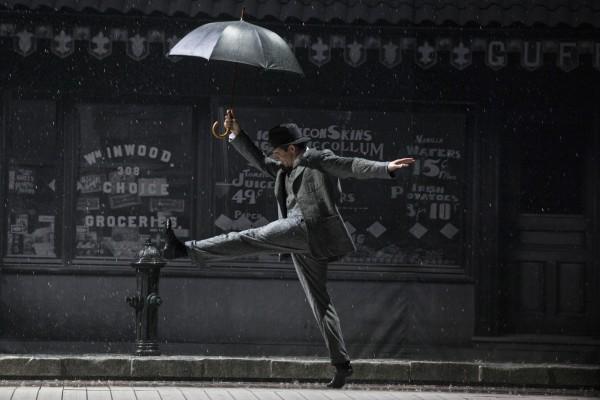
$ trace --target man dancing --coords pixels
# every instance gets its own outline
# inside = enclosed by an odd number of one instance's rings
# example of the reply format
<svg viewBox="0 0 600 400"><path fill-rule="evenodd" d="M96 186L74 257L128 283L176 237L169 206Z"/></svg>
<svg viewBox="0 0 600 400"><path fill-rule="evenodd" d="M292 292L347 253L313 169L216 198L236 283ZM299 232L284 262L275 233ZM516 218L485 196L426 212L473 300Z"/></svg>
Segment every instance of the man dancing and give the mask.
<svg viewBox="0 0 600 400"><path fill-rule="evenodd" d="M297 274L337 372L327 387L341 388L353 371L343 338L337 313L329 297L326 286L328 262L335 261L356 249L338 210L341 195L338 178L368 179L372 178L391 179L396 171L414 164L414 158L403 158L388 162L382 162L350 157L339 157L329 150L316 150L305 146L309 139L303 136L296 124L283 124L270 129L268 139L273 149L271 157L263 154L240 127L231 110L227 110L224 126L230 130L230 143L250 164L275 179L275 195L277 202L279 219L261 227L217 236L202 240L193 240L183 243L176 238L168 220L166 232L167 238L163 254L167 259L189 256L195 264L203 265L211 260L261 254L290 253Z"/></svg>

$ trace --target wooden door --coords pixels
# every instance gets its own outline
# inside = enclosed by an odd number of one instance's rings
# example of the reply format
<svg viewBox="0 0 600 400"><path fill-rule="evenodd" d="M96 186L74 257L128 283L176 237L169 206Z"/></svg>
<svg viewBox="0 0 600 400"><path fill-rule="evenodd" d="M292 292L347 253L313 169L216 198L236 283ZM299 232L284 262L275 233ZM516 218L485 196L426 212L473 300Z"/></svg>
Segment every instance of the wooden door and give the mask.
<svg viewBox="0 0 600 400"><path fill-rule="evenodd" d="M510 132L504 139L503 208L503 263L505 267L506 309L506 333L523 334L594 335L598 325L594 317L598 311L598 265L593 256L596 222L593 211L596 207L598 183L594 181L593 163L596 144L592 134L593 126L591 117L586 118L581 110L546 110L516 111L510 118Z"/></svg>

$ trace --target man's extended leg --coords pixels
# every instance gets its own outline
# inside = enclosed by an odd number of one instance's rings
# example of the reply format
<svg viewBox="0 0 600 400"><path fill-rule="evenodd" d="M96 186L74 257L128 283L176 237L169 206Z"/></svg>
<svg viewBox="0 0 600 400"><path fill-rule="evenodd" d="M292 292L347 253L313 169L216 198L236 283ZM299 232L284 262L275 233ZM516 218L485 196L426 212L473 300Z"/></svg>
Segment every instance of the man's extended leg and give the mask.
<svg viewBox="0 0 600 400"><path fill-rule="evenodd" d="M211 260L230 258L261 254L272 254L298 252L302 253L308 251L308 243L306 226L301 218L288 218L274 221L262 227L250 229L239 232L232 232L202 240L194 240L185 242L188 254L194 263L201 265Z"/></svg>
<svg viewBox="0 0 600 400"><path fill-rule="evenodd" d="M326 345L329 351L332 364L336 365L348 363L350 359L346 349L341 330L339 318L328 294L326 285L327 275L327 263L318 260L308 254L292 254L292 258L298 276L310 306L316 319L319 328L325 340Z"/></svg>

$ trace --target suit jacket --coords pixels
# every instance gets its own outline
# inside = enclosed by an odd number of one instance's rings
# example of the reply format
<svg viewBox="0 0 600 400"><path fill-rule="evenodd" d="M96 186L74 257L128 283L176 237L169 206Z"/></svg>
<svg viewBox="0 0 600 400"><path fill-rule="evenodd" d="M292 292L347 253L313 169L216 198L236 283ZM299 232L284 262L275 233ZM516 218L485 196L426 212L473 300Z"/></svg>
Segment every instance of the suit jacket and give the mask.
<svg viewBox="0 0 600 400"><path fill-rule="evenodd" d="M388 179L392 178L387 168L388 162L371 161L361 158L336 156L331 150L318 150L309 148L300 157L292 185L296 198L297 204L301 211L307 225L309 246L312 255L317 258L334 261L355 250L355 245L344 223L337 206L341 197L341 189L339 178L369 179L373 178ZM277 202L279 219L287 216L285 185L285 171L281 163L263 154L245 133L241 132L230 143L249 163L275 179L274 191Z"/></svg>

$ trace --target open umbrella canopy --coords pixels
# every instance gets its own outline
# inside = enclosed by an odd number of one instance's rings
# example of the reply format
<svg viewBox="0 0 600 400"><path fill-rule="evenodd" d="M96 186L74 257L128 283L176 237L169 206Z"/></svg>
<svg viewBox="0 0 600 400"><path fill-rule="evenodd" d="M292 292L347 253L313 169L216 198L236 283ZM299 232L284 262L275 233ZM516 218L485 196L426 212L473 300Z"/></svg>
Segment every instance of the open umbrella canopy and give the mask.
<svg viewBox="0 0 600 400"><path fill-rule="evenodd" d="M193 56L200 57L210 60L219 60L246 64L270 70L277 70L288 71L303 75L303 71L287 43L277 34L269 30L241 20L239 21L216 22L203 25L190 32L185 36L170 50L169 55Z"/></svg>

